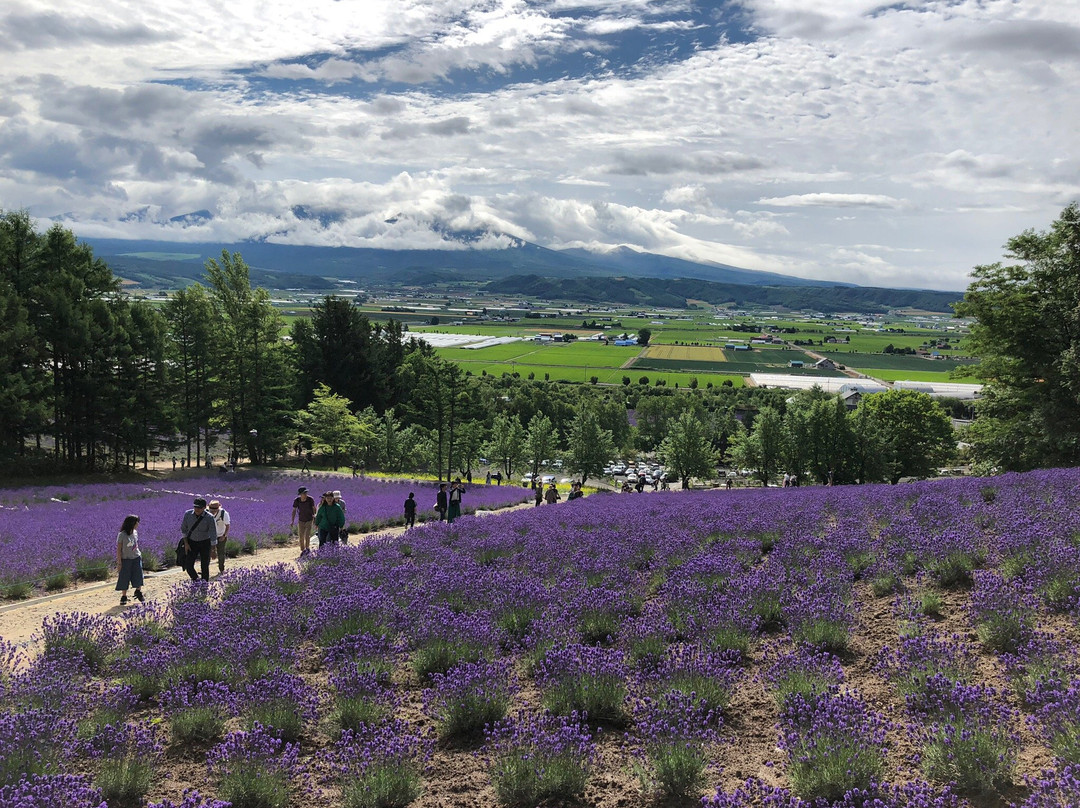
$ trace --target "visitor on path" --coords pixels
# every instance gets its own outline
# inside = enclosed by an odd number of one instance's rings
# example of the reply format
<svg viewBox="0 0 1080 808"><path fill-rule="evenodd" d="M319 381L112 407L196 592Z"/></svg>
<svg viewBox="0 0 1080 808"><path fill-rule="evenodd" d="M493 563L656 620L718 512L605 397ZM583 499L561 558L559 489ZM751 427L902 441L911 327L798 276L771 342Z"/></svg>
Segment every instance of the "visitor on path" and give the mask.
<svg viewBox="0 0 1080 808"><path fill-rule="evenodd" d="M439 521L443 521L447 518L448 506L447 483L440 483L436 501L435 508L439 515Z"/></svg>
<svg viewBox="0 0 1080 808"><path fill-rule="evenodd" d="M347 512L346 505L342 497L340 490L335 490L333 493L334 500L341 506L343 513ZM344 523L339 532L339 538L342 543L347 544L348 542L348 527Z"/></svg>
<svg viewBox="0 0 1080 808"><path fill-rule="evenodd" d="M493 476L496 482L496 486L500 486L503 478L501 471L497 471Z"/></svg>
<svg viewBox="0 0 1080 808"><path fill-rule="evenodd" d="M183 540L186 558L186 570L192 581L198 580L200 576L195 570L196 558L200 563L201 580L209 581L210 548L217 542L217 532L213 519L206 516L207 501L201 497L193 499L193 508L185 512L181 525L184 536Z"/></svg>
<svg viewBox="0 0 1080 808"><path fill-rule="evenodd" d="M544 500L549 504L554 504L560 501L561 497L554 482L552 482L544 494Z"/></svg>
<svg viewBox="0 0 1080 808"><path fill-rule="evenodd" d="M448 501L447 522L452 523L454 519L461 515L461 499L466 487L462 483L461 478L456 478L450 489L448 496Z"/></svg>
<svg viewBox="0 0 1080 808"><path fill-rule="evenodd" d="M323 493L321 502L315 514L315 521L318 531L319 545L335 544L339 541L340 530L345 526L345 512L335 500L333 491Z"/></svg>
<svg viewBox="0 0 1080 808"><path fill-rule="evenodd" d="M489 469L486 474L485 481L485 485L490 485L492 480L492 475Z"/></svg>
<svg viewBox="0 0 1080 808"><path fill-rule="evenodd" d="M130 585L135 587L133 595L136 600L143 602L144 598L141 588L144 583L141 553L138 543L137 525L140 521L140 517L136 515L129 515L124 520L117 537L117 558L118 578L115 590L121 592L120 604L124 605L128 603L127 591Z"/></svg>
<svg viewBox="0 0 1080 808"><path fill-rule="evenodd" d="M294 499L290 527L291 533L292 525L296 524L300 547L300 555L304 556L310 552L310 539L313 528L316 503L314 499L308 495L308 488L301 486L298 490L298 496Z"/></svg>
<svg viewBox="0 0 1080 808"><path fill-rule="evenodd" d="M312 458L312 454L310 451L305 454L304 461L301 468L301 473L310 473L310 465Z"/></svg>
<svg viewBox="0 0 1080 808"><path fill-rule="evenodd" d="M579 482L573 482L571 491L567 498L569 502L583 497L582 484Z"/></svg>
<svg viewBox="0 0 1080 808"><path fill-rule="evenodd" d="M216 547L212 548L212 556L216 556L219 574L224 572L225 566L225 552L231 520L228 512L221 505L217 499L210 501L208 508L208 514L214 521L217 534Z"/></svg>
<svg viewBox="0 0 1080 808"><path fill-rule="evenodd" d="M405 525L406 529L414 527L415 523L416 510L417 506L414 493L410 492L404 503L404 511Z"/></svg>
<svg viewBox="0 0 1080 808"><path fill-rule="evenodd" d="M535 506L539 507L544 502L544 496L542 484L538 484L535 480L532 483L534 492Z"/></svg>

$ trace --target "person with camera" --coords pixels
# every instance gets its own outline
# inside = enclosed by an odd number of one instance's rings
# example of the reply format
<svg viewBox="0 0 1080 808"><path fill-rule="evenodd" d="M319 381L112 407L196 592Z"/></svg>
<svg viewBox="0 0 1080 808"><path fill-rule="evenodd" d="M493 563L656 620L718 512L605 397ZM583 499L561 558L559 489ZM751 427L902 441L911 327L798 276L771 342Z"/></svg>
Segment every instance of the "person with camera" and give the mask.
<svg viewBox="0 0 1080 808"><path fill-rule="evenodd" d="M193 508L185 512L181 526L186 563L183 567L193 582L201 577L195 570L196 559L200 562L202 580L209 581L210 575L209 571L211 547L217 542L217 530L214 519L206 514L207 501L200 497L193 500Z"/></svg>

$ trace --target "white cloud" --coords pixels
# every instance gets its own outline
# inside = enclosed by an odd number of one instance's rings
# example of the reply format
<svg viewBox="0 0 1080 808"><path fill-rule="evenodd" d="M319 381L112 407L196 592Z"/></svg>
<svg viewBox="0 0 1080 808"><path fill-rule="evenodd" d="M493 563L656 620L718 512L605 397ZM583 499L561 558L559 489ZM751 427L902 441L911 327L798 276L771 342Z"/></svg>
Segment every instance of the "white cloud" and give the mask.
<svg viewBox="0 0 1080 808"><path fill-rule="evenodd" d="M900 209L906 204L902 201L889 196L872 194L819 192L779 197L763 198L758 200L758 204L775 207L854 207L888 209Z"/></svg>
<svg viewBox="0 0 1080 808"><path fill-rule="evenodd" d="M498 230L548 246L625 244L669 254L825 278L961 288L972 265L997 259L1003 240L1027 227L1044 227L1080 190L1080 158L1074 145L1080 111L1073 98L1080 75L1080 0L936 0L904 4L851 0L809 6L801 0L742 0L737 7L708 4L711 23L693 15L706 5L685 0L307 0L239 0L223 6L215 0L9 0L0 11L0 203L46 215L70 214L78 232L163 238L284 238L295 242L430 246L445 238L428 225ZM162 223L173 216L205 207L215 218L194 228ZM723 19L744 19L752 32L719 37L707 26ZM297 205L337 212L334 221L295 217Z"/></svg>

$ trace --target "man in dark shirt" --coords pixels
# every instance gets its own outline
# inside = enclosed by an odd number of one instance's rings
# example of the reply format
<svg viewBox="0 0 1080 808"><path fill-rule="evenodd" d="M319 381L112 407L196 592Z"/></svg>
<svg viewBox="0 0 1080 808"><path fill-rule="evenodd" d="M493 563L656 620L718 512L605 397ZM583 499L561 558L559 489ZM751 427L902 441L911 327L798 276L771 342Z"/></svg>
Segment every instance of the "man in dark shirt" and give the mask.
<svg viewBox="0 0 1080 808"><path fill-rule="evenodd" d="M185 569L192 581L200 579L195 570L196 555L201 563L201 579L209 582L210 574L210 547L217 542L217 529L213 519L206 514L206 499L196 498L193 502L193 508L185 512L181 524L187 561Z"/></svg>
<svg viewBox="0 0 1080 808"><path fill-rule="evenodd" d="M308 554L310 550L310 539L312 532L316 505L316 501L308 495L308 489L302 486L298 490L298 496L294 499L290 527L295 523L297 528L300 546L301 556Z"/></svg>
<svg viewBox="0 0 1080 808"><path fill-rule="evenodd" d="M439 521L446 519L448 508L447 483L440 483L439 490L437 494L436 509L439 514Z"/></svg>

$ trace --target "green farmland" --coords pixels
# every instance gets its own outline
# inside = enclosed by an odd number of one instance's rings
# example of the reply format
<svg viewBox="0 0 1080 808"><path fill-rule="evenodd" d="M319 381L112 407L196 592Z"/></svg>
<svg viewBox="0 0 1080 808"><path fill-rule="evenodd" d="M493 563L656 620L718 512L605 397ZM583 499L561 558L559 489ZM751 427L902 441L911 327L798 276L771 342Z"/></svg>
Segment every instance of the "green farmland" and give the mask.
<svg viewBox="0 0 1080 808"><path fill-rule="evenodd" d="M632 384L638 384L642 377L646 377L649 385L653 385L659 380L663 380L667 386L688 386L695 377L701 387L710 383L717 387L727 381L731 381L733 386L739 387L744 385L746 379L741 375L703 374L669 372L643 371L639 368L622 369L618 368L586 367L469 361L457 361L461 368L476 375L497 375L518 373L523 378L532 373L535 379L549 379L555 381L589 382L594 375L600 384L621 384L623 377L629 377Z"/></svg>

